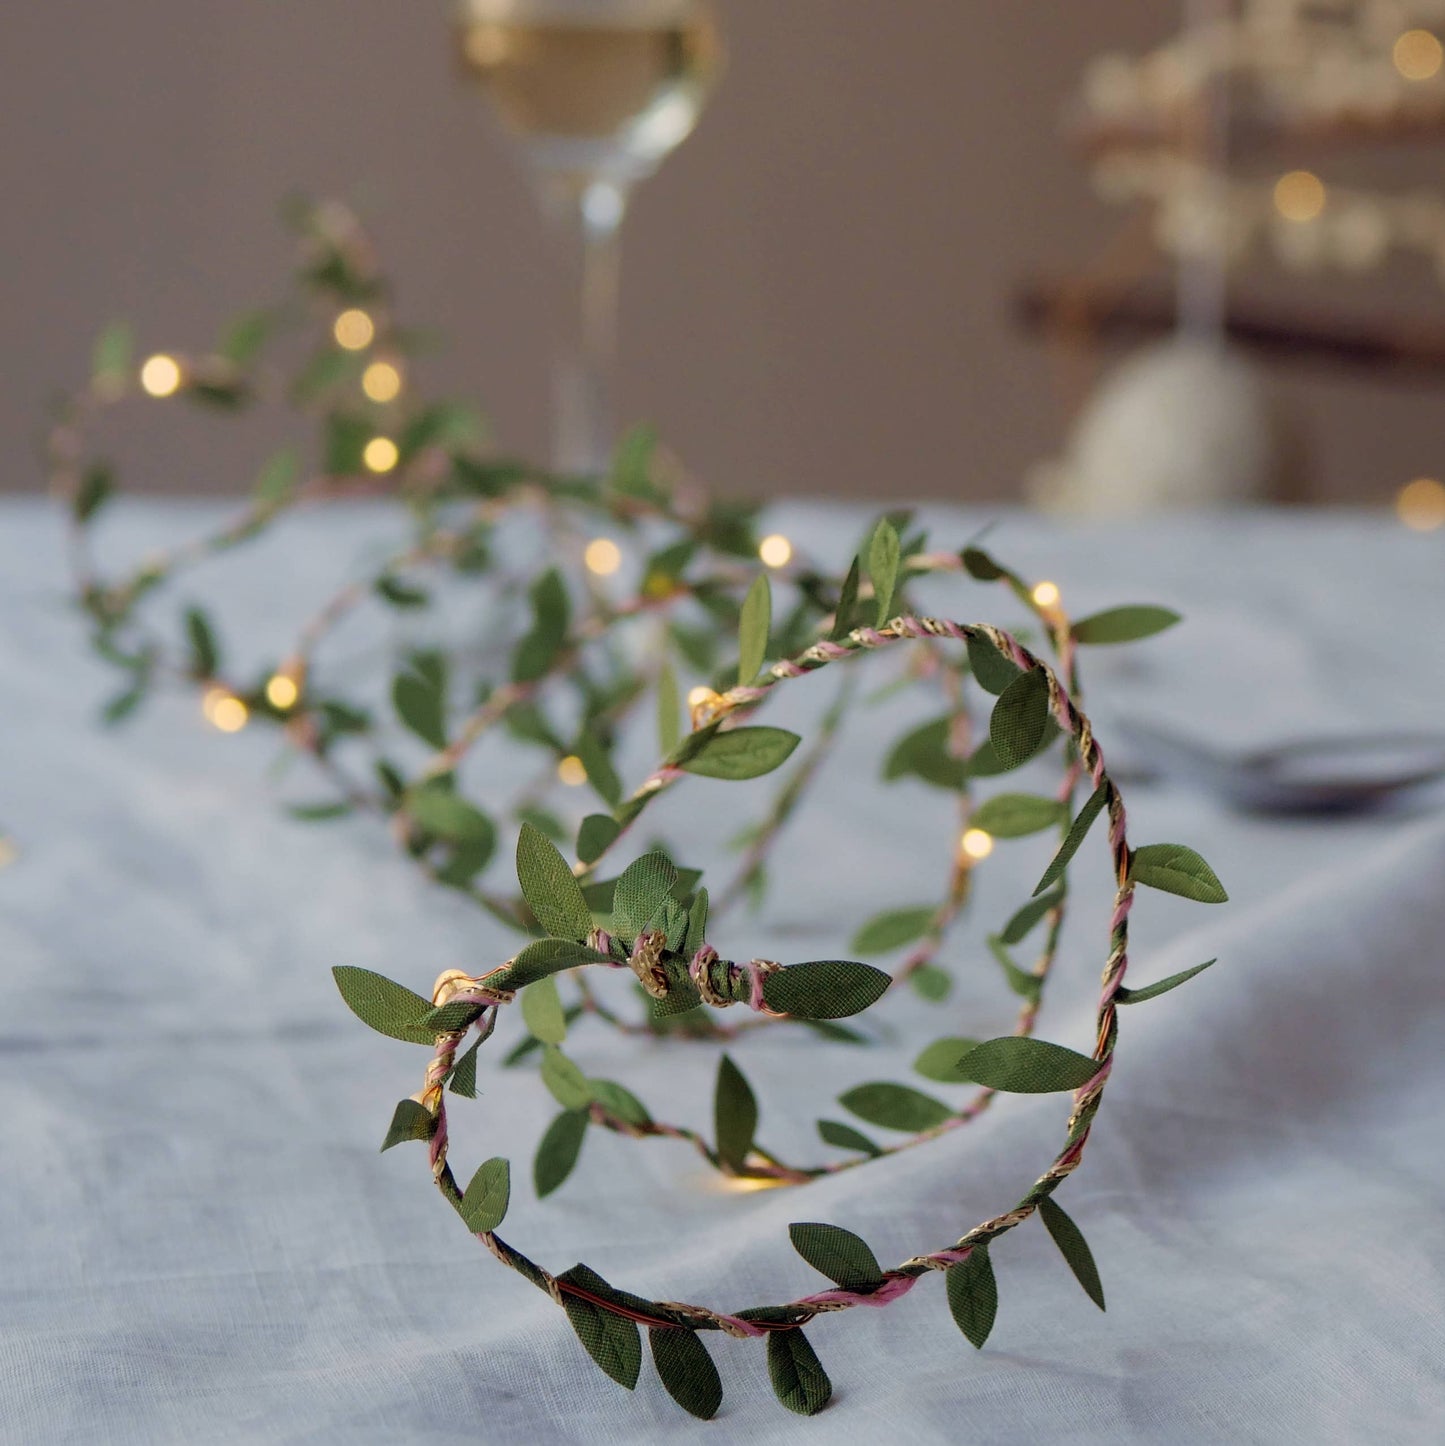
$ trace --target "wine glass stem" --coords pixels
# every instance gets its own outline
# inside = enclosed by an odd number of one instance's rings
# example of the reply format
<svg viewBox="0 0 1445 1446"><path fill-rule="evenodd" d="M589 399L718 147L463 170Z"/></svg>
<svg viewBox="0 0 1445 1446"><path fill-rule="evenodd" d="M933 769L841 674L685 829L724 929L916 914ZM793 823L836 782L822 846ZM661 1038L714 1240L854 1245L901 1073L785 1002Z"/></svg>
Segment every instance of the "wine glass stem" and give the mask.
<svg viewBox="0 0 1445 1446"><path fill-rule="evenodd" d="M615 438L612 405L619 287L620 231L629 195L625 183L589 175L552 174L542 177L543 204L563 246L573 300L567 331L557 354L554 376L553 462L558 471L595 474L608 470Z"/></svg>

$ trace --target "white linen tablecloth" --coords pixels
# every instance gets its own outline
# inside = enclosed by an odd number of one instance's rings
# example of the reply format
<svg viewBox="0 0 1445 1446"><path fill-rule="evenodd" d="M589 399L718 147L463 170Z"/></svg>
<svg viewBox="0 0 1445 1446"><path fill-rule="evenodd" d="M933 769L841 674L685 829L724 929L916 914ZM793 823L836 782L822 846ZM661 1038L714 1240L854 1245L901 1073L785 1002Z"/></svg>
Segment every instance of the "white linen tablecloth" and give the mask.
<svg viewBox="0 0 1445 1446"><path fill-rule="evenodd" d="M486 1256L432 1190L420 1149L376 1150L394 1102L419 1087L424 1052L369 1033L342 1008L329 974L336 963L376 968L424 992L443 967L485 968L511 952L500 928L409 870L373 823L306 827L283 816L278 800L320 795L301 767L273 783L274 738L209 731L190 700L168 699L114 733L95 726L110 683L65 604L59 519L39 502L0 508L0 824L20 849L0 880L0 1436L16 1443L611 1441L1434 1442L1445 1440L1445 827L1436 792L1375 816L1328 822L1244 819L1179 786L1128 789L1133 840L1190 843L1215 865L1233 901L1215 910L1144 891L1133 914L1133 984L1218 956L1218 966L1176 993L1125 1012L1115 1072L1085 1162L1058 1196L1093 1245L1110 1309L1094 1310L1035 1221L997 1243L1000 1315L988 1348L975 1353L949 1319L941 1277L887 1309L820 1318L808 1331L837 1388L818 1419L790 1417L771 1397L761 1344L708 1337L728 1392L718 1421L704 1427L671 1404L647 1364L632 1397L601 1375L550 1301ZM1242 743L1360 725L1438 726L1445 697L1445 535L1417 536L1365 515L1294 515L1072 528L1006 516L988 544L1027 574L1054 578L1075 615L1123 601L1161 601L1187 616L1168 638L1086 656L1086 684L1107 750L1109 717L1131 706ZM885 1264L934 1248L1014 1200L1053 1155L1068 1105L1059 1097L1005 1099L967 1131L799 1191L724 1195L685 1146L591 1134L575 1176L540 1207L531 1199L530 1148L555 1108L533 1073L498 1074L483 1060L480 1100L452 1111L459 1172L495 1152L514 1160L509 1239L556 1271L581 1259L626 1289L736 1309L821 1287L786 1238L789 1220L825 1219L862 1233ZM917 784L877 785L877 749L904 726L884 710L864 715L786 843L766 913L730 925L729 952L793 959L840 956L860 919L891 902L924 902L950 835L947 801ZM980 943L1038 876L1049 842L1002 844L980 875L979 911L953 951L964 979L948 1004L886 1000L872 1051L767 1029L734 1050L763 1100L762 1136L786 1154L818 1158L811 1122L861 1078L910 1079L909 1060L936 1035L1006 1033L1013 1007ZM301 519L177 597L219 596L227 640L240 655L275 656L294 622L386 528L364 508ZM706 1128L716 1048L647 1044L591 1027L569 1046L592 1074L621 1078L657 1111ZM1042 1036L1087 1049L1109 892L1100 835L1081 856L1077 913L1041 1023ZM659 816L705 865L756 794L699 779L675 793ZM121 558L192 533L213 511L157 504L124 506L104 524L106 551ZM862 513L798 505L777 512L778 525L831 558L862 529ZM964 620L1013 620L997 592L959 579L928 598ZM981 518L941 510L936 541L960 544ZM720 812L700 838L697 800Z"/></svg>

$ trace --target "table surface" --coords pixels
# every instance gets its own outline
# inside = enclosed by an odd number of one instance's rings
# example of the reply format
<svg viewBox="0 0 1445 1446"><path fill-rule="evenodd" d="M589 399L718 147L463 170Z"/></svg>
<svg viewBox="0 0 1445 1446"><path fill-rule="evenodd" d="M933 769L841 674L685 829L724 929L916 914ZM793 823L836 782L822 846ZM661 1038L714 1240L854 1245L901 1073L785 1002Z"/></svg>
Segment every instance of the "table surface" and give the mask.
<svg viewBox="0 0 1445 1446"><path fill-rule="evenodd" d="M339 1005L329 970L359 964L423 989L446 966L479 971L511 952L500 928L405 868L375 825L301 826L278 803L318 793L300 766L276 780L274 738L208 731L189 700L161 700L124 730L95 726L109 682L65 602L58 519L37 502L0 507L0 822L20 851L0 879L0 1440L20 1442L368 1442L718 1440L1236 1443L1438 1441L1445 1428L1445 1171L1439 1102L1445 1081L1445 821L1436 792L1352 821L1247 820L1180 786L1129 789L1132 838L1192 844L1213 862L1233 900L1214 910L1146 891L1135 907L1131 983L1218 956L1215 969L1123 1018L1117 1066L1085 1162L1059 1196L1093 1245L1110 1306L1099 1315L1032 1221L996 1246L1000 1315L987 1349L975 1353L949 1320L941 1280L928 1279L896 1306L820 1318L808 1332L836 1383L835 1401L817 1421L791 1417L773 1401L759 1344L710 1337L728 1394L719 1421L706 1429L673 1407L649 1369L630 1397L599 1374L549 1300L487 1258L436 1196L415 1148L376 1153L393 1102L419 1086L420 1052L367 1032ZM1361 726L1438 727L1445 693L1445 535L1415 536L1370 516L1188 518L1112 529L1003 517L989 544L1028 575L1053 577L1074 615L1122 601L1161 601L1187 616L1168 638L1087 656L1085 685L1106 747L1109 718L1132 709L1240 744ZM1057 1097L1013 1097L945 1141L794 1191L723 1194L684 1147L594 1134L565 1189L537 1206L525 1162L553 1108L535 1076L484 1077L480 1101L453 1114L458 1166L504 1153L515 1161L510 1239L556 1271L580 1259L634 1292L736 1308L818 1288L786 1237L790 1220L825 1219L862 1233L885 1263L943 1245L1013 1200L1054 1153L1067 1104ZM788 834L770 904L731 941L741 957L836 957L862 917L915 896L950 838L947 800L913 783L877 784L877 751L908 721L877 710L848 735L832 775ZM870 1052L765 1029L735 1048L763 1103L763 1133L784 1152L813 1155L812 1121L860 1078L909 1078L909 1060L928 1038L1007 1032L1012 1012L980 937L1034 881L1049 842L1002 843L979 877L979 913L952 950L961 981L946 1005L889 996ZM217 595L229 646L259 659L282 648L297 615L388 531L380 513L360 508L296 520L258 553L233 557L176 598ZM716 1048L648 1044L592 1028L571 1046L591 1073L619 1078L676 1120L707 1127ZM1041 1021L1042 1036L1087 1049L1109 890L1101 843L1081 856L1077 911ZM188 505L128 505L104 523L104 550L118 560L190 534L214 513ZM858 535L862 513L813 505L778 509L779 526L831 557ZM721 837L697 838L697 799L726 813L728 786L696 781L664 821L688 828L699 862L723 859ZM995 592L955 579L928 602L965 620L1008 620ZM966 539L980 517L934 508L939 543Z"/></svg>

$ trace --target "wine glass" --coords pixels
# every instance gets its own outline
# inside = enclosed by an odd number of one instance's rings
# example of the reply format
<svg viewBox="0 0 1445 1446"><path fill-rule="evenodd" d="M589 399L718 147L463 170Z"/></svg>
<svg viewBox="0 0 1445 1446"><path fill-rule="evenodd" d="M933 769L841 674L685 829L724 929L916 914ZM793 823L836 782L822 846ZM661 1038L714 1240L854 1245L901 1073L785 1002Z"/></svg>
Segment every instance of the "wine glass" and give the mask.
<svg viewBox="0 0 1445 1446"><path fill-rule="evenodd" d="M540 193L543 207L564 244L570 283L577 298L568 335L557 357L554 375L554 464L562 471L596 473L607 469L614 438L610 406L618 292L619 232L630 194L693 129L720 68L721 50L711 12L703 0L458 0L455 25L463 71L486 91L505 126L515 136Z"/></svg>

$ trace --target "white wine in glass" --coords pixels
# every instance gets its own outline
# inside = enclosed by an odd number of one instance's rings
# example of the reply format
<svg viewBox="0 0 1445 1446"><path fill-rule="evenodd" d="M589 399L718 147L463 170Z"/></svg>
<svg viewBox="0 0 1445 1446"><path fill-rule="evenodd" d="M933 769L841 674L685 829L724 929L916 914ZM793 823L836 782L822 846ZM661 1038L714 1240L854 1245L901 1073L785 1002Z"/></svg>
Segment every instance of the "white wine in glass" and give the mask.
<svg viewBox="0 0 1445 1446"><path fill-rule="evenodd" d="M561 470L591 472L606 469L613 441L610 396L617 307L618 235L632 186L649 175L692 130L720 70L720 46L710 11L701 0L461 0L457 12L457 48L465 74L484 88L505 126L513 134L539 187L543 204L565 242L579 300L574 331L558 360L555 377L554 461Z"/></svg>

